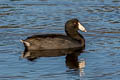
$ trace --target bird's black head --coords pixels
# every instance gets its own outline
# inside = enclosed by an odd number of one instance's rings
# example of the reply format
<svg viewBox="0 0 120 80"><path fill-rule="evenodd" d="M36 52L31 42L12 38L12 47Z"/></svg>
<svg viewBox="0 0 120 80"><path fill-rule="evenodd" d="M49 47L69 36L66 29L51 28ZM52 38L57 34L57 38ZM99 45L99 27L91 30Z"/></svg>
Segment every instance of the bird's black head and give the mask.
<svg viewBox="0 0 120 80"><path fill-rule="evenodd" d="M74 30L72 31L76 30L74 31L80 30L84 32L87 32L85 28L81 25L78 19L74 18L75 19L71 19L66 22L65 26L65 30Z"/></svg>

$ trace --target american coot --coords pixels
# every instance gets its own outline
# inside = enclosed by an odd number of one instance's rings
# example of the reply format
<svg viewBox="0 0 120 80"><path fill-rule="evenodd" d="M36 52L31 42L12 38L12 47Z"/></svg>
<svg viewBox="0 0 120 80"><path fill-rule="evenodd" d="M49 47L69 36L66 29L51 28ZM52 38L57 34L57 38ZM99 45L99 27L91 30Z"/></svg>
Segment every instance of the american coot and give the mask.
<svg viewBox="0 0 120 80"><path fill-rule="evenodd" d="M67 49L76 48L80 48L85 46L85 41L84 37L77 31L80 30L84 32L87 32L85 28L81 25L78 19L70 19L72 20L68 20L65 24L65 31L67 35L57 34L48 34L38 35L34 35L30 37L26 38L28 39L22 40L21 41L24 45L26 50L40 50L55 49Z"/></svg>

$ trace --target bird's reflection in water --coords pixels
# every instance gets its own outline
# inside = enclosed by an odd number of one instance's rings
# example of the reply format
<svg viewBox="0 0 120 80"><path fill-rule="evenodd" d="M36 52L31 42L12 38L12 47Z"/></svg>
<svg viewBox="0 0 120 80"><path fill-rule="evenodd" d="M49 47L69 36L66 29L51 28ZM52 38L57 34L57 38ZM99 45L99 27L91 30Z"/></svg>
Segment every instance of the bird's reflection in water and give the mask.
<svg viewBox="0 0 120 80"><path fill-rule="evenodd" d="M82 49L78 49L74 48L76 49L70 49L56 50L47 50L33 51L25 51L23 52L21 57L24 58L29 59L27 60L33 61L38 58L43 57L53 57L62 56L66 56L66 60L65 63L66 61L66 66L70 69L79 70L80 72L80 76L83 76L84 74L85 60L84 59L80 59L80 60L79 62L78 57L80 54L81 53L84 51Z"/></svg>
<svg viewBox="0 0 120 80"><path fill-rule="evenodd" d="M66 66L70 67L68 68L70 69L79 70L79 74L80 76L84 76L85 75L84 71L85 65L86 64L84 59L82 59L78 60L78 55L77 55L73 53L74 54L68 54L66 57Z"/></svg>

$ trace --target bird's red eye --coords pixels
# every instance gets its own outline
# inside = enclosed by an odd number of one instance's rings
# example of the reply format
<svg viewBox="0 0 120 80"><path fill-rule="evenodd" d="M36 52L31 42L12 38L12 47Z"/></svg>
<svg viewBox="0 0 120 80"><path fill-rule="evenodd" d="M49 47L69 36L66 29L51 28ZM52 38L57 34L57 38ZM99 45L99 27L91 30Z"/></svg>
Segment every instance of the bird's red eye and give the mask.
<svg viewBox="0 0 120 80"><path fill-rule="evenodd" d="M78 22L74 22L74 25L78 24L76 23Z"/></svg>

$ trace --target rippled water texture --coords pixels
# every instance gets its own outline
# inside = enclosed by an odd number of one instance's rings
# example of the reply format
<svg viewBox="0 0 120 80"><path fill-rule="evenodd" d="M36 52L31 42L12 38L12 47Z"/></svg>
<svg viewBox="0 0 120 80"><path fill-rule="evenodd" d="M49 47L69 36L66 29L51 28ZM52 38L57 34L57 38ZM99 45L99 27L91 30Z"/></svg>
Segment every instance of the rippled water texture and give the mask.
<svg viewBox="0 0 120 80"><path fill-rule="evenodd" d="M120 1L118 0L0 0L0 80L119 80L120 76L120 20ZM24 39L28 36L35 34L54 33L59 33L64 34L64 24L67 20L73 18L78 18L80 21L86 28L88 32L87 33L81 32L81 34L85 37L86 41L86 49L79 55L74 55L62 56L62 55L51 57L50 56L44 57L40 57L41 55L36 59L32 61L36 55L34 54L33 58L29 57L30 61L24 58L28 56L32 53L28 52L28 55L23 55L24 48L23 44L18 40L23 39ZM49 51L46 53L44 54L48 54Z"/></svg>

